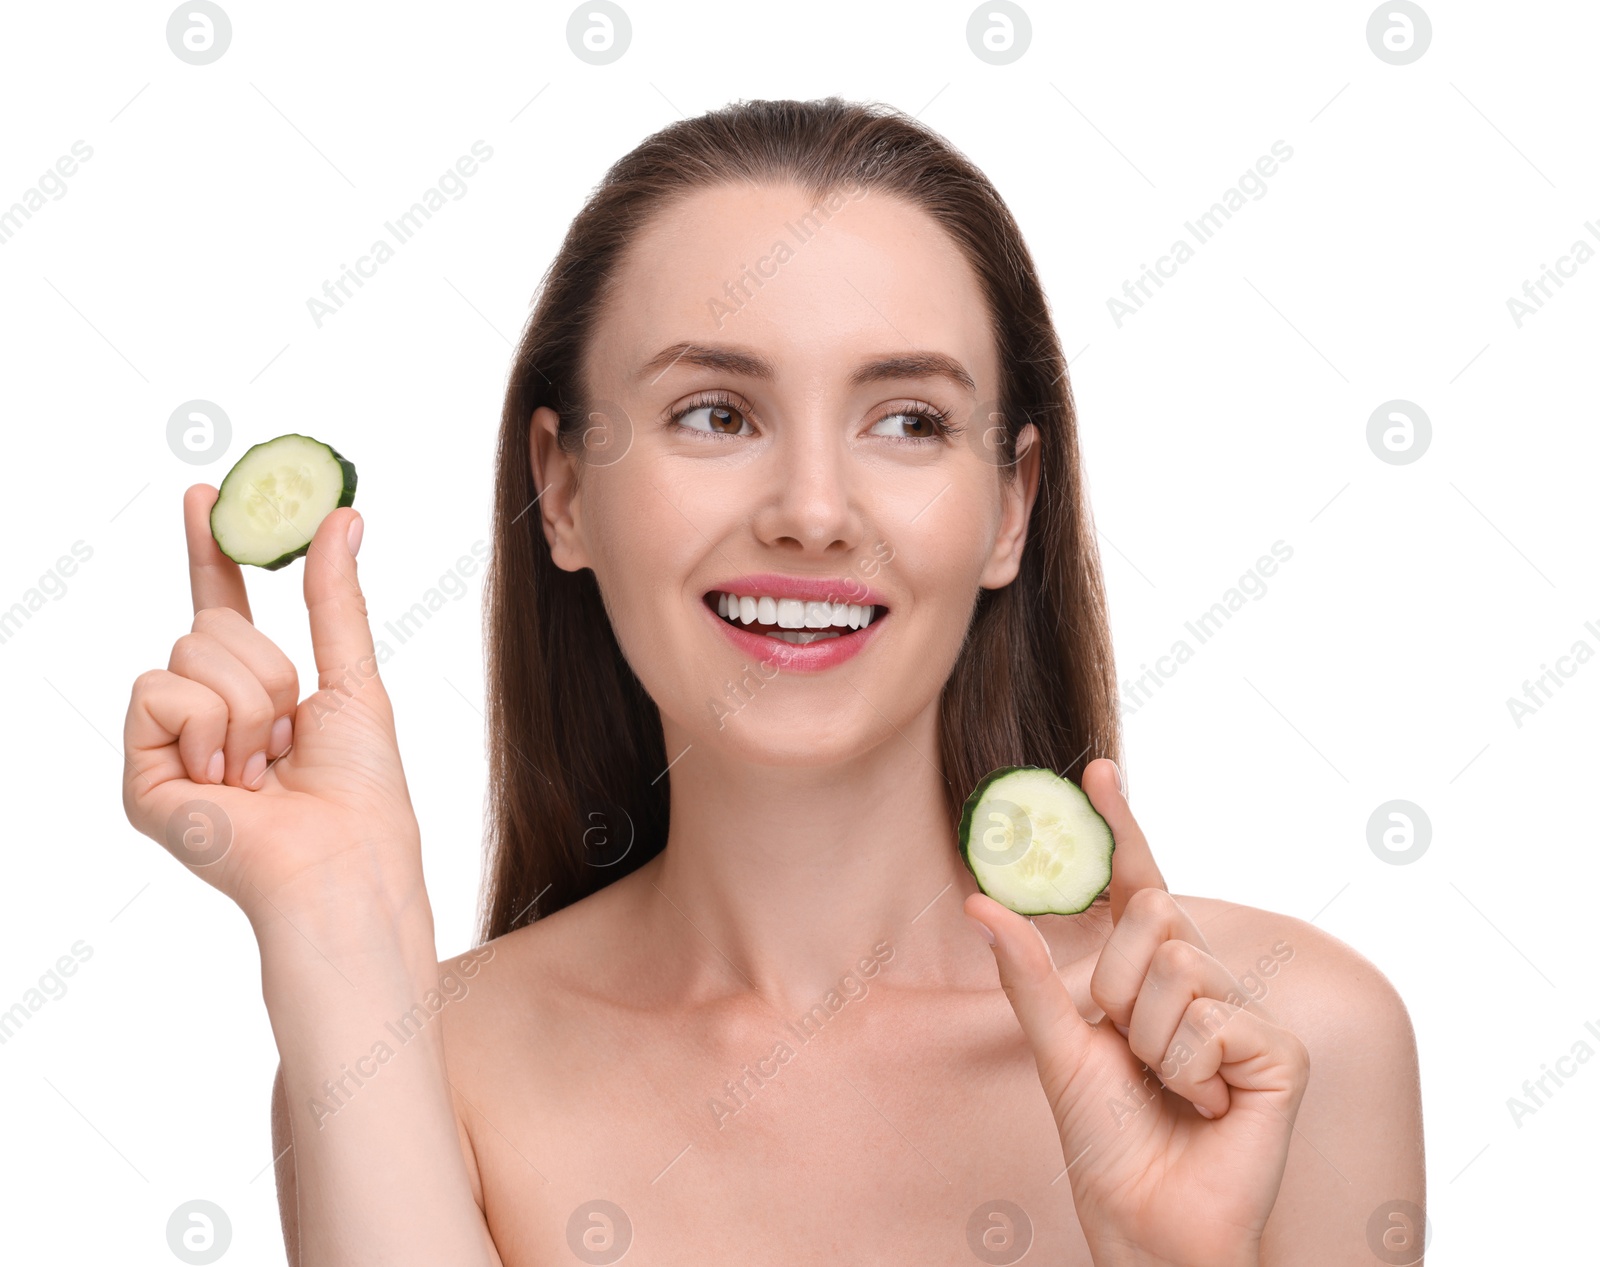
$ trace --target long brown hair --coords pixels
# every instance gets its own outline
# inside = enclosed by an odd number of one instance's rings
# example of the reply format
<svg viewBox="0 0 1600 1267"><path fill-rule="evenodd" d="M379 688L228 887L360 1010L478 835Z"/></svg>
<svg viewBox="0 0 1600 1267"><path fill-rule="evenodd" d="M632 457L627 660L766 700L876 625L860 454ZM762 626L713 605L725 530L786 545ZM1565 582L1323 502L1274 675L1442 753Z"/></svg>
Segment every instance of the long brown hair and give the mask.
<svg viewBox="0 0 1600 1267"><path fill-rule="evenodd" d="M940 701L940 746L952 836L966 795L983 775L1000 765L1039 765L1078 781L1089 759L1121 756L1115 673L1098 550L1080 471L1075 414L1064 358L1031 256L1010 212L984 175L931 129L890 106L815 99L746 101L667 126L614 164L577 215L544 278L515 356L504 405L498 455L492 557L486 579L487 722L489 749L488 847L479 927L484 942L583 898L656 855L667 841L669 776L659 711L629 666L614 636L592 572L557 569L543 536L529 454L529 421L540 405L559 413L562 444L577 447L588 411L581 371L594 323L615 281L619 257L651 215L677 196L727 183L793 183L818 196L861 188L906 199L942 224L976 272L989 309L1001 370L1001 397L982 424L992 432L992 458L1006 478L1015 478L1017 433L1030 421L1039 431L1042 471L1018 578L1006 588L981 591L962 650Z"/></svg>

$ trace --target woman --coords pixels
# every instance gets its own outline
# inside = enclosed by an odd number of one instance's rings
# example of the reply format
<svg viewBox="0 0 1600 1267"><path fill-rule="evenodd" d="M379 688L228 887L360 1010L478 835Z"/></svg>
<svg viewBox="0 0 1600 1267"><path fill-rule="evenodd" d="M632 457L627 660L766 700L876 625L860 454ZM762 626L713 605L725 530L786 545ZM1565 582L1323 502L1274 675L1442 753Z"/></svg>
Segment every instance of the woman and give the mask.
<svg viewBox="0 0 1600 1267"><path fill-rule="evenodd" d="M273 1128L290 1261L309 1263L704 1263L729 1261L1170 1264L1307 1264L1419 1260L1423 1179L1416 1051L1404 1004L1357 953L1302 921L1213 899L1170 896L1129 806L1120 772L1114 665L1064 362L1033 265L1012 217L985 178L935 134L896 111L829 100L744 103L664 129L614 165L570 229L519 347L504 410L488 603L492 842L481 948L437 964L418 839L355 569L361 516L340 509L317 530L304 575L320 688L300 703L293 666L252 623L241 577L210 540L206 485L185 498L196 626L133 691L125 800L134 823L163 841L200 800L232 833L224 854L195 868L245 908L261 944L264 993L281 1054ZM1110 892L1080 916L1023 919L977 891L954 846L956 814L978 778L1007 763L1046 766L1081 783L1117 839Z"/></svg>

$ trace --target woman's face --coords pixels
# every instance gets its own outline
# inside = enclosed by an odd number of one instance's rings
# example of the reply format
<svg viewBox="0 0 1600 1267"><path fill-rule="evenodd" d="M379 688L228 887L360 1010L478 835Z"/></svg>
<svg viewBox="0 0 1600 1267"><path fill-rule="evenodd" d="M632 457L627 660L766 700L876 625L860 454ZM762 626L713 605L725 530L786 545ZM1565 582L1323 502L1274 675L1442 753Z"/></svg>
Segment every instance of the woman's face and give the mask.
<svg viewBox="0 0 1600 1267"><path fill-rule="evenodd" d="M760 763L833 764L912 730L926 738L981 587L1001 587L1015 578L1038 465L1030 426L1013 480L982 436L999 392L999 365L985 302L969 265L931 216L901 199L857 188L820 200L791 185L728 186L696 192L654 218L631 244L591 343L585 378L592 392L585 458L565 455L553 443L557 416L542 407L532 419L533 458L545 531L558 567L593 570L622 651L662 712L670 753L692 742ZM718 613L729 594L742 598L737 623ZM940 416L960 433L941 434Z"/></svg>

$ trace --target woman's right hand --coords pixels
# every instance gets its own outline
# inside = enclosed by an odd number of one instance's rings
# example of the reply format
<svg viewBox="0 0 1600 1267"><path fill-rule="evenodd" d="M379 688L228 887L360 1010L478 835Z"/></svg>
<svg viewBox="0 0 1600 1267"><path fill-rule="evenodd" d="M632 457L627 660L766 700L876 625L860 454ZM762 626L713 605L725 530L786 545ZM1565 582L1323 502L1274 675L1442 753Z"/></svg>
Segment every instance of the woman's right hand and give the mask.
<svg viewBox="0 0 1600 1267"><path fill-rule="evenodd" d="M290 659L253 624L240 566L222 554L210 531L209 513L218 491L202 483L186 490L184 506L194 618L191 630L175 642L168 668L148 671L135 680L124 729L124 807L130 821L243 908L254 924L285 909L378 906L399 914L424 901L419 834L399 755L389 697L382 685L355 563L362 522L355 510L341 507L323 519L305 556L304 593L320 688L299 701L298 675Z"/></svg>

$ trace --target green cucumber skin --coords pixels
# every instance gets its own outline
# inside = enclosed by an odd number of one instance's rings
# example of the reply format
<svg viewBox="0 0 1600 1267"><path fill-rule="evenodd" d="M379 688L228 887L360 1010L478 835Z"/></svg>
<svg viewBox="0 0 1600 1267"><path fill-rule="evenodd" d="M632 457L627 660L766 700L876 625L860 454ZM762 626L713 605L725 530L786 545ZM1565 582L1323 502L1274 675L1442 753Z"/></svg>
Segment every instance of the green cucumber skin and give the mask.
<svg viewBox="0 0 1600 1267"><path fill-rule="evenodd" d="M995 769L981 779L964 804L958 828L958 843L963 862L972 876L979 890L997 901L1001 900L986 889L969 856L968 844L973 814L985 791L999 779L1021 771L1042 771L1054 775L1055 771L1039 766L1006 766ZM1073 910L1036 912L1042 914L1074 915L1087 910L1109 886L1110 878L1084 905ZM1113 831L1111 852L1114 861L1115 835Z"/></svg>
<svg viewBox="0 0 1600 1267"><path fill-rule="evenodd" d="M280 436L253 446L230 468L229 475L256 449L290 435L296 436L327 448L340 465L343 485L340 499L333 510L353 505L357 479L356 468L352 463L329 444L302 433L285 433ZM244 564L267 570L278 570L308 553L310 541L296 550L281 556L265 564ZM220 485L219 495L208 519L212 531L213 541L217 540L213 518L217 504L222 501ZM227 551L218 543L219 550L227 556ZM222 485L226 485L228 478L225 474Z"/></svg>

